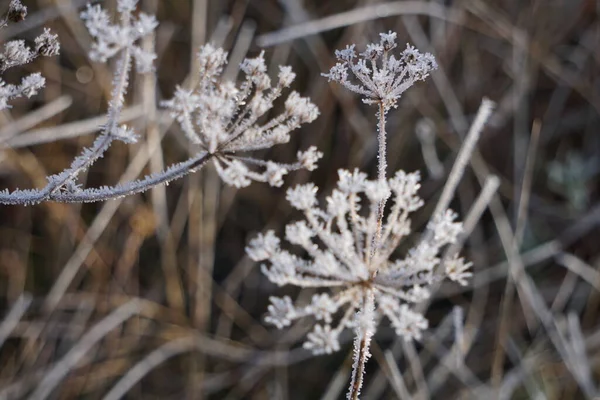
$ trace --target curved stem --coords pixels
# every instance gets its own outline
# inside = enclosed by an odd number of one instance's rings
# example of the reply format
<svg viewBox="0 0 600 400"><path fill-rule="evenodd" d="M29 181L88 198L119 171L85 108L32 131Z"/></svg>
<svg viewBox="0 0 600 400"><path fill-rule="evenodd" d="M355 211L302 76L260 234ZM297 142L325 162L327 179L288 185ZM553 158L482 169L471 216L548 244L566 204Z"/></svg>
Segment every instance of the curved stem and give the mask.
<svg viewBox="0 0 600 400"><path fill-rule="evenodd" d="M180 163L172 166L163 171L156 174L150 175L142 179L128 182L110 187L94 188L82 190L78 192L57 192L52 194L48 199L59 202L73 203L103 201L143 192L161 184L165 184L171 181L182 177L203 167L214 155L214 153L203 153Z"/></svg>

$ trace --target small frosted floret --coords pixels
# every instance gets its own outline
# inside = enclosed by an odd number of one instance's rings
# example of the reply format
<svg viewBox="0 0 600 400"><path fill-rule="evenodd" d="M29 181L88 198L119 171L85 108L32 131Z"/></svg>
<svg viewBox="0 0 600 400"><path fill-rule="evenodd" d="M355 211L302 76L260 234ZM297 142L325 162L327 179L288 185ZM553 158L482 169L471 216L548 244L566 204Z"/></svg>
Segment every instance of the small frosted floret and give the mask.
<svg viewBox="0 0 600 400"><path fill-rule="evenodd" d="M435 59L430 53L421 53L416 49L408 44L405 50L396 55L390 53L397 47L396 40L397 36L395 32L381 33L379 43L368 44L365 50L357 55L355 49L355 45L349 45L343 50L337 50L335 53L338 63L332 67L328 73L323 75L331 81L338 82L348 89L363 96L363 101L367 104L381 104L386 111L395 106L399 98L407 89L418 81L424 80L437 66Z"/></svg>
<svg viewBox="0 0 600 400"><path fill-rule="evenodd" d="M35 51L39 54L43 56L55 56L59 54L60 50L60 46L58 40L58 35L52 33L48 28L44 28L44 33L35 39Z"/></svg>
<svg viewBox="0 0 600 400"><path fill-rule="evenodd" d="M303 346L306 349L312 351L313 354L317 355L326 354L330 354L334 352L339 351L340 347L339 340L339 333L335 331L328 325L322 326L317 324L312 332L308 333L306 341Z"/></svg>
<svg viewBox="0 0 600 400"><path fill-rule="evenodd" d="M471 264L456 256L444 261L442 255L447 246L455 243L462 231L462 224L456 221L456 214L449 209L433 217L415 245L403 256L397 256L397 250L411 231L410 214L422 206L424 201L418 196L420 177L418 172L410 173L399 171L387 181L371 181L360 171L339 170L338 185L326 199L326 209L318 208L317 188L311 183L288 189L287 199L293 207L304 213L304 219L286 225L285 240L308 256L301 258L282 248L282 241L271 231L259 235L249 243L246 251L253 260L263 262L261 268L266 277L278 286L291 285L299 287L322 289L307 303L294 305L289 297L272 298L265 321L279 328L290 325L294 320L310 316L317 322L303 346L317 354L330 353L339 349L339 335L345 328L354 329L356 337L369 339L376 330L375 323L387 319L398 335L407 340L419 340L428 323L424 316L415 310L414 305L430 298L430 286L444 277L463 285L471 275L469 268ZM381 199L390 197L389 209L378 228L378 205ZM373 250L375 235L379 235L378 249Z"/></svg>
<svg viewBox="0 0 600 400"><path fill-rule="evenodd" d="M23 21L27 15L27 7L22 4L20 0L11 0L8 7L7 16L7 20L16 23Z"/></svg>

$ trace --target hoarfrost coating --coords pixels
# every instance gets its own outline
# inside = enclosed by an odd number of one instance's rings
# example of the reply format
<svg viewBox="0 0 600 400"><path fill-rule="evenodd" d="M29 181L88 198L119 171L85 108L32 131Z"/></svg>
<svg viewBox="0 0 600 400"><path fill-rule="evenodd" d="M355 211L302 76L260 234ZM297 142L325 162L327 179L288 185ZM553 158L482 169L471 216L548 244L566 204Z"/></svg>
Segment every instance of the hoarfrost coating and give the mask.
<svg viewBox="0 0 600 400"><path fill-rule="evenodd" d="M337 187L326 199L326 209L318 208L316 187L311 183L288 189L287 196L292 206L304 213L306 219L286 225L285 237L288 242L301 248L310 257L302 258L282 248L280 239L271 230L254 238L246 249L252 260L266 262L261 267L264 274L275 284L327 289L327 292L315 294L307 305L294 305L290 297L272 297L265 321L281 328L300 318L311 316L318 322L303 346L316 354L329 353L339 349L338 335L346 328L358 329L361 325L359 311L364 309L364 300L373 295L375 321L387 317L398 335L406 339L419 339L423 330L428 326L427 320L411 306L430 297L429 286L441 278L434 273L441 260L441 249L455 242L462 229L461 223L456 221L456 214L449 209L431 219L421 240L404 257L396 258L394 254L402 242L411 232L410 214L422 206L423 202L417 193L420 186L419 174L399 171L386 182L368 180L363 172L340 170ZM455 257L444 264L446 277L463 285L470 276L469 265L461 258ZM380 245L373 254L371 247L377 230L378 201L390 193L393 204L382 227Z"/></svg>
<svg viewBox="0 0 600 400"><path fill-rule="evenodd" d="M190 158L144 178L110 186L83 188L77 180L79 175L104 155L115 140L131 144L139 138L133 129L117 123L124 107L133 61L138 73L153 73L154 51L144 50L137 44L143 37L151 34L158 24L153 16L142 13L134 15L137 0L121 0L117 3L119 15L118 23L112 23L108 13L99 5L90 5L80 14L94 40L90 54L91 59L103 62L112 57L118 57L107 115L109 121L101 127L100 133L90 148L85 148L68 169L47 178L48 184L44 188L7 191L0 191L0 204L34 204L49 200L63 202L88 202L108 200L141 192L184 176L212 162L224 182L238 188L247 186L253 181L266 182L273 186L281 186L285 175L291 171L302 169L313 170L322 154L314 147L298 152L296 161L288 164L250 157L247 152L264 149L290 141L290 133L304 124L312 122L319 114L318 108L308 99L293 91L285 98L283 112L265 122L261 122L274 105L294 81L295 75L289 66L281 66L275 83L271 82L262 52L258 57L245 59L240 66L246 77L239 86L222 78L223 67L227 62L227 54L223 49L207 44L201 47L198 53L198 84L190 90L177 86L173 98L162 103L181 126L188 139L198 151ZM45 82L40 74L34 74L24 80L19 87L0 85L0 108L9 98L21 93L30 96ZM45 32L37 47L53 53L53 47L48 42L49 32ZM22 48L17 42L13 47Z"/></svg>

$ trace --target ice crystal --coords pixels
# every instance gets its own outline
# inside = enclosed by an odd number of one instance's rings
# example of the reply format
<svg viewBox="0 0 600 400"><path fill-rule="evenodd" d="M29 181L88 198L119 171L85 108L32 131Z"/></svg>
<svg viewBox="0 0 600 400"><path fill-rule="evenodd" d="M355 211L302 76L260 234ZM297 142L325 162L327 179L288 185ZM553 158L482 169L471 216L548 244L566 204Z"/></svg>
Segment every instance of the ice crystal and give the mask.
<svg viewBox="0 0 600 400"><path fill-rule="evenodd" d="M386 110L395 106L400 96L411 86L418 81L425 79L431 71L437 69L435 58L429 53L421 53L415 48L407 44L405 49L399 53L398 58L390 52L396 48L396 33L390 31L389 33L380 33L380 42L367 45L365 51L357 55L355 49L355 45L349 45L345 49L336 51L337 64L332 67L328 73L323 75L331 81L338 82L348 89L363 96L363 101L368 104L382 104ZM351 72L355 79L350 79Z"/></svg>
<svg viewBox="0 0 600 400"><path fill-rule="evenodd" d="M264 274L275 284L329 289L314 296L309 304L294 306L289 297L280 298L272 297L265 321L280 328L290 325L292 321L311 315L318 321L304 346L317 354L328 353L339 349L338 338L343 329L352 328L355 332L357 340L369 339L375 331L375 324L385 317L390 321L397 334L405 339L420 339L421 333L428 325L427 320L412 306L430 297L429 286L441 278L434 273L441 262L440 252L445 246L455 243L462 227L454 212L447 210L433 217L417 244L402 257L395 257L396 250L411 231L410 214L424 205L417 193L420 186L419 173L406 173L400 170L388 181L369 181L363 172L340 170L337 187L326 199L326 209L317 207L317 188L311 183L294 187L287 191L287 198L294 207L304 213L305 219L287 225L284 236L289 243L301 247L309 258L302 258L282 248L280 239L271 231L259 235L248 244L247 253L253 260L265 262L261 267ZM469 266L461 258L455 257L445 263L445 277L464 285L470 275ZM378 230L378 202L390 192L393 202L380 230L381 236L377 250L372 252L373 238Z"/></svg>

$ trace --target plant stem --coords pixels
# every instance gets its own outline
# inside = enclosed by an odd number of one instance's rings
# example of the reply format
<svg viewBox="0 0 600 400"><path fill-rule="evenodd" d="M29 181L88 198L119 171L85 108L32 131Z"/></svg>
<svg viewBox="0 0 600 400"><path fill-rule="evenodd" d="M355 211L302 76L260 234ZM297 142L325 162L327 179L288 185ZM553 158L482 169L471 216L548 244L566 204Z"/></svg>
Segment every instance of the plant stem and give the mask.
<svg viewBox="0 0 600 400"><path fill-rule="evenodd" d="M360 342L360 345L358 351L358 357L357 355L359 361L357 367L353 370L352 375L351 385L350 392L348 395L348 400L358 400L363 381L364 375L364 371L366 363L366 356L368 353L370 339L369 341L365 335Z"/></svg>
<svg viewBox="0 0 600 400"><path fill-rule="evenodd" d="M383 102L379 102L378 120L379 118L378 127L378 142L379 146L378 153L378 179L381 183L386 181L387 160L386 151L386 126L385 113L386 111ZM376 252L380 245L382 227L383 225L384 211L387 200L387 197L382 199L377 206L377 226L376 231L372 239L371 250L369 256L369 262L373 259ZM371 273L374 277L377 273L377 270L371 270Z"/></svg>
<svg viewBox="0 0 600 400"><path fill-rule="evenodd" d="M386 132L385 107L382 101L379 103L378 120L379 118L378 127L378 142L379 146L378 153L378 180L386 180L387 161L386 152Z"/></svg>
<svg viewBox="0 0 600 400"><path fill-rule="evenodd" d="M357 320L356 336L354 346L354 360L352 376L347 398L349 400L358 400L361 388L363 384L365 367L367 361L370 356L369 352L371 339L374 332L374 294L370 291L365 294L362 310L357 315Z"/></svg>

